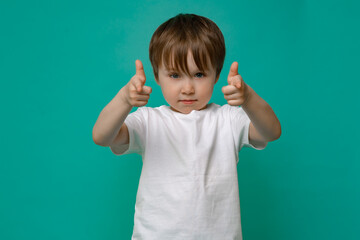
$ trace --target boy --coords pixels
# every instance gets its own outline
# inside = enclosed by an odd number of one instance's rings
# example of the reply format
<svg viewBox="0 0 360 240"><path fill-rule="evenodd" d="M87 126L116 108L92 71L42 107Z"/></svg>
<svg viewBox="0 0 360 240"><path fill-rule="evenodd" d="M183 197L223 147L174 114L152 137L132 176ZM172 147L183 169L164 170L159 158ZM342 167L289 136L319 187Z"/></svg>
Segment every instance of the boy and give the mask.
<svg viewBox="0 0 360 240"><path fill-rule="evenodd" d="M209 102L212 94L214 85L218 81L225 57L225 45L223 36L216 24L207 18L192 14L180 14L161 24L154 33L150 42L149 53L156 82L161 88L164 98L170 106L162 106L154 108L146 107L152 89L145 85L146 78L141 61L136 60L136 73L103 110L93 128L93 139L96 144L103 146L109 146L112 152L117 155L136 153L142 155L143 165L136 199L133 234L132 239L158 240L175 239L210 240L227 240L242 239L237 171L238 153L243 146L251 147L259 150L264 149L268 142L278 139L282 133L279 121L269 105L247 85L239 74L237 61L232 64L228 76L228 85L221 89L228 104L221 106ZM136 111L130 114L132 107L139 107Z"/></svg>

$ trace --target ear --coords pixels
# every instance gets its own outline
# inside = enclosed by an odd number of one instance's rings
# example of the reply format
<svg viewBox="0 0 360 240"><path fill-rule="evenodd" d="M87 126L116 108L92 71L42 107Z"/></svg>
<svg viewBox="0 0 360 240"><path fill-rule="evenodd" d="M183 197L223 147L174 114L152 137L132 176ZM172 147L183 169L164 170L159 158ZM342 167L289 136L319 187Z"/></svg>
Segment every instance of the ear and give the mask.
<svg viewBox="0 0 360 240"><path fill-rule="evenodd" d="M219 79L220 75L219 73L217 77L216 76L215 85Z"/></svg>
<svg viewBox="0 0 360 240"><path fill-rule="evenodd" d="M154 76L155 80L158 85L160 85L159 82L159 81L158 77Z"/></svg>

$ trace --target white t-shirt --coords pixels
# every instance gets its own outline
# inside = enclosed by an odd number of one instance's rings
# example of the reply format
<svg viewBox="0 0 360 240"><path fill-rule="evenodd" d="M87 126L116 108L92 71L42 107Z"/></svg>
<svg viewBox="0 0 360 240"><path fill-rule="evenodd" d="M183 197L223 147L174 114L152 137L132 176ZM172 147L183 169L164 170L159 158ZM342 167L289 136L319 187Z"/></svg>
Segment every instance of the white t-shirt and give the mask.
<svg viewBox="0 0 360 240"><path fill-rule="evenodd" d="M260 151L266 147L256 148L249 143L248 135L250 120L245 111L240 107L231 106L227 104L222 106L212 103L204 109L199 111L195 110L188 114L184 114L171 110L169 106L164 105L156 108L141 107L127 117L125 121L129 131L129 149L122 154L137 153L141 155L143 163L136 200L132 240L242 240L238 178L237 173L238 153L243 146L251 147Z"/></svg>

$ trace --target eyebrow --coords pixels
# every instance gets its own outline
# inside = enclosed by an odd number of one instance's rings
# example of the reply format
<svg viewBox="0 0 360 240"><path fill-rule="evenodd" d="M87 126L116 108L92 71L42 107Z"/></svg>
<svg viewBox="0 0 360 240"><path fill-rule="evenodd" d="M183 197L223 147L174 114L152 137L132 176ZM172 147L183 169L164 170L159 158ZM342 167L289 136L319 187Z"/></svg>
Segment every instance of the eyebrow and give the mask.
<svg viewBox="0 0 360 240"><path fill-rule="evenodd" d="M182 72L180 70L172 69L165 69L166 72ZM196 69L194 72L196 73L201 72L208 72L204 70L204 71L199 70L201 69Z"/></svg>

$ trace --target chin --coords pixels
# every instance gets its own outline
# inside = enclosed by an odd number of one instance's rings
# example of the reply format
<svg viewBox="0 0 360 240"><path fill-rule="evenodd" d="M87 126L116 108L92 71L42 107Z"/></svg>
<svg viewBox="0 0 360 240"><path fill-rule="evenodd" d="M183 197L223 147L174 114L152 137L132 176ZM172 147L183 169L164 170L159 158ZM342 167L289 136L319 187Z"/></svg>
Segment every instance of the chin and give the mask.
<svg viewBox="0 0 360 240"><path fill-rule="evenodd" d="M170 105L172 110L183 114L188 114L194 109L182 109L176 108Z"/></svg>
<svg viewBox="0 0 360 240"><path fill-rule="evenodd" d="M187 114L191 113L192 110L185 110L187 111L182 111L183 114Z"/></svg>
<svg viewBox="0 0 360 240"><path fill-rule="evenodd" d="M179 109L175 110L181 113L186 114L192 113L191 112L193 109L177 110Z"/></svg>

